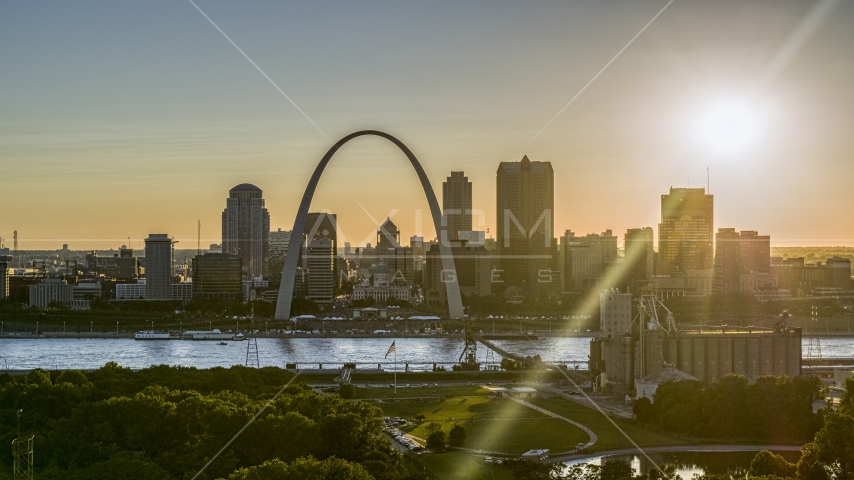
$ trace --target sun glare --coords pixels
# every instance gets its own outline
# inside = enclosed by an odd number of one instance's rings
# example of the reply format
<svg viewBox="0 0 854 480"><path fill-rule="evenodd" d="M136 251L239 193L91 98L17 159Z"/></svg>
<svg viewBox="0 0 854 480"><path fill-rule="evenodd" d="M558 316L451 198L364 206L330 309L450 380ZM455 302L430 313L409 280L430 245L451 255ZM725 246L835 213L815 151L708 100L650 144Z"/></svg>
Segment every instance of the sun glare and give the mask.
<svg viewBox="0 0 854 480"><path fill-rule="evenodd" d="M740 157L753 151L760 144L764 131L764 120L761 108L756 104L744 99L734 98L721 98L709 102L702 108L697 117L694 127L694 134L697 142L704 152L715 157L724 158Z"/></svg>

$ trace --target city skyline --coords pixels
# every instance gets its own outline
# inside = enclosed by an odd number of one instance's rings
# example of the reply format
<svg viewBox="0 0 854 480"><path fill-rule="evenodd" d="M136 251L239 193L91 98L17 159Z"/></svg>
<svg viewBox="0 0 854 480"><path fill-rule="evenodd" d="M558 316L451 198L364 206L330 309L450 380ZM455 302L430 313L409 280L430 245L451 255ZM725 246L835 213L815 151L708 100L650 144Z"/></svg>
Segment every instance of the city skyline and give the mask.
<svg viewBox="0 0 854 480"><path fill-rule="evenodd" d="M770 235L775 245L854 245L854 224L838 221L854 203L851 126L854 35L847 30L854 6L842 2L817 17L819 27L803 28L821 2L729 3L726 9L687 0L668 7L618 57L614 57L664 6L666 2L627 3L605 7L576 3L561 6L501 4L493 9L454 5L406 10L396 6L259 6L253 9L203 2L198 5L332 139L362 128L379 128L399 137L421 158L435 190L450 171L464 171L473 184L473 207L489 212L495 198L494 165L527 157L555 165L555 231L616 232L659 223L655 198L671 186L697 187L706 185L706 167L711 170L711 192L717 196L715 225L757 229ZM0 23L7 39L0 54L12 67L2 72L6 87L0 93L0 162L4 167L0 200L5 207L0 236L9 239L17 229L22 248L106 248L128 242L137 249L148 232L168 232L178 240L194 241L199 219L204 240L219 237L215 205L223 191L239 183L253 183L266 192L272 228L290 229L303 186L329 142L190 4L151 4L148 9L93 3L95 14L84 17L71 6L8 5ZM418 186L400 154L377 140L363 139L344 148L320 184L312 211L336 211L349 238L367 238L392 210L402 231L433 238L429 221L416 231L416 209L427 210L424 201L408 194ZM709 101L736 96L764 114L763 140L741 156L714 149L692 129L715 114L704 109ZM94 181L99 188L76 189L61 202L43 193L81 183ZM96 202L107 223L77 221ZM564 112L560 109L593 78L597 79ZM366 50L376 52L359 63L347 59ZM480 229L496 230L494 212ZM166 22L155 36L149 24ZM341 28L354 18L361 28Z"/></svg>

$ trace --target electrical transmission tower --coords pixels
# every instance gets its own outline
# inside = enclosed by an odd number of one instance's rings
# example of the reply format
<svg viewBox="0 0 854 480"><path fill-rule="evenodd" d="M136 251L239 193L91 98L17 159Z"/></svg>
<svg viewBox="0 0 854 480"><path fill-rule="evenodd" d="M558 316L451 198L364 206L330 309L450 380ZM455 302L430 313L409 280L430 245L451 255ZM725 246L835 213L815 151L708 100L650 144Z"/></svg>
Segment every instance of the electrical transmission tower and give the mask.
<svg viewBox="0 0 854 480"><path fill-rule="evenodd" d="M815 359L821 359L822 357L820 338L815 336L809 336L806 358ZM813 305L812 308L811 324L816 333L817 331L817 315L818 311L817 306Z"/></svg>
<svg viewBox="0 0 854 480"><path fill-rule="evenodd" d="M18 409L17 414L18 425L17 432L17 438L12 442L13 458L13 480L33 480L33 444L34 434L27 437L21 437L20 432L20 423L22 410Z"/></svg>
<svg viewBox="0 0 854 480"><path fill-rule="evenodd" d="M34 435L26 437L20 437L12 441L13 459L13 480L33 480L33 443Z"/></svg>
<svg viewBox="0 0 854 480"><path fill-rule="evenodd" d="M260 369L260 361L258 352L257 337L255 338L251 338L247 340L247 349L245 366L248 367L252 365Z"/></svg>

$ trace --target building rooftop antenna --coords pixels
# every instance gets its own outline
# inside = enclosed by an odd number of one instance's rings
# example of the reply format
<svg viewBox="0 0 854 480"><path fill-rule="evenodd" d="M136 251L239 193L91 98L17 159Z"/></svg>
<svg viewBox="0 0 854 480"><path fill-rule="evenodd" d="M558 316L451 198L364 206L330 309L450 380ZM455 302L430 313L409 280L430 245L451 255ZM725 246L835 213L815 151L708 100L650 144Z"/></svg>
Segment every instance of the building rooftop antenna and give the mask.
<svg viewBox="0 0 854 480"><path fill-rule="evenodd" d="M21 268L21 259L19 255L18 254L18 233L16 229L13 234L13 253L18 262L18 268Z"/></svg>
<svg viewBox="0 0 854 480"><path fill-rule="evenodd" d="M200 224L200 220L197 220L197 255L201 254L200 253L200 230L201 226Z"/></svg>

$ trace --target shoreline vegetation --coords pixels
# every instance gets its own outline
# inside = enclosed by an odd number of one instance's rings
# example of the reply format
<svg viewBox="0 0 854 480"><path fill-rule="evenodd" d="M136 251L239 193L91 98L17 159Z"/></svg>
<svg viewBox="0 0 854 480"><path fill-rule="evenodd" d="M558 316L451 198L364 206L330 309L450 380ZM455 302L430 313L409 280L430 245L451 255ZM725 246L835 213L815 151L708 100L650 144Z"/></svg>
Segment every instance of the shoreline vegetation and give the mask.
<svg viewBox="0 0 854 480"><path fill-rule="evenodd" d="M640 403L639 419L605 418L601 413L555 394L528 400L532 405L579 423L575 426L511 399L498 397L482 385L517 382L519 372L414 372L398 374L398 392L388 385L392 373L359 373L354 383L376 382L374 387L354 386L338 390L333 386L335 373L302 372L274 402L269 400L295 377L295 372L275 367L253 368L239 367L202 369L161 365L135 371L110 363L94 371L33 369L25 375L0 374L0 441L10 443L16 436L17 411L21 411L21 436L34 435L36 479L113 479L121 471L125 480L164 480L190 478L245 425L250 425L199 478L237 480L287 478L327 478L363 480L450 478L436 475L481 460L486 451L510 453L505 466L489 471L498 479L601 479L606 471L626 470L621 464L568 477L541 475L553 467L513 460L530 448L551 448L555 454L571 452L578 443L597 438L585 453L603 452L632 446L610 421L616 422L641 447L689 448L693 445L771 445L779 443L807 442L801 459L795 465L764 451L755 472L778 472L782 478L825 479L832 477L801 476L799 472L844 454L846 429L854 426L854 380L849 381L837 413L826 408L813 413L810 404L823 390L815 381L768 376L749 386L741 377L731 376L707 386L693 382L663 385L653 404ZM406 419L400 429L415 438L426 439L428 450L422 455L401 455L384 433L385 417ZM525 374L528 382L558 382L557 372L535 371ZM709 439L710 426L724 422L732 427ZM426 384L426 380L470 379L454 385ZM0 473L11 473L11 458L0 458ZM249 422L267 404L264 414ZM654 478L629 475L612 478Z"/></svg>

